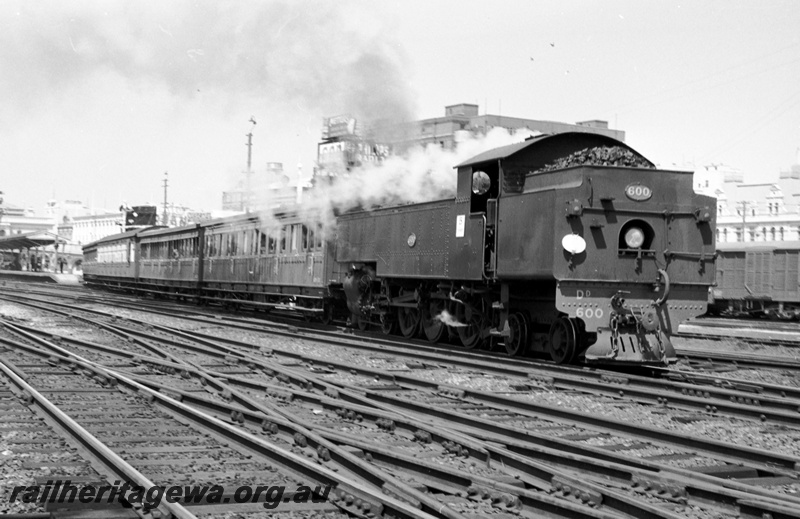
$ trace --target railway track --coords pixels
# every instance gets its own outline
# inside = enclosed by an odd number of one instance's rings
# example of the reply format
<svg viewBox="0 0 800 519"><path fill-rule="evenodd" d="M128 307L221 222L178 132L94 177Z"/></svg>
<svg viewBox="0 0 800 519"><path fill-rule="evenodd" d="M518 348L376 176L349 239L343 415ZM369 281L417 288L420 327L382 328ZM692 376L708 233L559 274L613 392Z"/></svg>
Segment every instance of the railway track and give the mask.
<svg viewBox="0 0 800 519"><path fill-rule="evenodd" d="M428 475L423 480L428 481L426 494L419 493L422 501L428 501L432 499L428 494L436 488L443 497L455 489L456 494L450 495L446 506L439 501L436 505L438 515L446 517L461 517L451 512L454 505L468 508L469 512L468 516L482 516L486 513L497 513L498 508L506 508L517 514L537 516L542 512L542 508L553 511L562 510L555 516L572 517L603 517L590 508L584 511L585 506L575 505L568 500L564 500L548 495L538 495L524 489L515 488L514 495L502 492L504 485L502 481L486 479L476 475L466 481L462 476L461 481L470 483L464 488L458 491L456 483L459 479L454 477L459 473L451 471L448 475L442 468L437 471L451 477L439 476L437 485L436 478L431 477L432 467L417 470ZM275 434L276 426L279 430L288 426L273 417L266 417L263 413L255 418L260 434ZM298 432L293 431L292 442L304 448L310 448L313 441L310 435L304 435L298 441ZM244 421L242 411L227 409L222 413L228 415L234 423L239 424ZM329 452L317 445L316 455L325 461L329 461L334 448ZM171 386L167 392L175 400L183 400L180 391ZM390 485L384 484L380 490L393 493L404 485ZM220 402L213 402L212 409L219 411ZM71 362L65 357L58 357L59 362ZM420 507L423 503L412 499L412 503ZM47 358L52 362L54 357L51 352ZM17 348L30 349L30 347L17 345ZM395 470L398 462L393 462ZM51 349L60 350L59 346ZM40 355L48 355L45 351ZM450 483L442 483L450 479ZM206 400L206 406L211 405Z"/></svg>
<svg viewBox="0 0 800 519"><path fill-rule="evenodd" d="M162 301L153 301L143 304L140 298L116 294L112 296L82 290L76 296L74 289L49 287L45 289L32 289L25 285L20 285L20 293L67 296L82 304L97 305L112 305L116 308L125 308L135 312L142 311L171 318L176 317L199 322L222 321L231 326L236 326L243 330L268 331L274 334L290 337L299 332L333 338L342 338L341 329L332 332L330 327L308 323L300 324L293 316L281 316L279 312L271 312L269 325L261 319L195 309ZM675 335L680 340L695 340L716 342L733 340L758 347L775 346L793 348L800 344L800 324L789 323L703 318L681 326L681 331ZM778 368L792 371L800 367L800 363L771 358L761 352L755 354L722 352L714 350L681 347L676 345L678 356L685 364L705 364L709 370L723 370L735 366L741 368ZM423 341L411 341L390 336L379 336L347 329L347 335L364 337L380 347L397 345L422 352L438 349L461 356L470 353L459 346L444 344L431 345ZM482 351L472 354L484 358L488 356L501 361L507 358L504 353ZM515 358L509 364L531 361L523 358Z"/></svg>
<svg viewBox="0 0 800 519"><path fill-rule="evenodd" d="M649 474L650 478L647 477L647 473L643 478L641 474L629 474L626 479L624 483L617 483L624 487L627 485L629 490L635 487L642 481L649 482L644 484L640 490L645 494L647 494L644 487L650 485L652 491L652 488L661 488L662 490L655 492L656 496L659 492L663 493L664 484L652 484L652 474ZM461 452L456 450L456 445L463 451L463 439L460 446L458 439L444 439L442 445L445 451L450 451L451 454L455 454L457 452ZM276 395L283 395L285 399L286 392L285 388L282 390L278 388L272 388L273 393ZM302 379L302 383L305 384L305 388L307 391L311 377L303 375ZM284 373L278 375L283 375L285 380L292 382L292 377L291 373ZM592 502L591 499L594 494L588 492L584 492L579 494L582 498L584 494L590 499L586 502ZM373 459L380 454L380 450L376 445L376 448L371 455ZM347 410L340 408L339 413L346 415L350 412L357 412L351 409ZM374 421L383 420L382 423L385 425L390 418L383 416L382 418L378 418ZM227 375L220 373L221 376L227 377L228 382L231 382L232 380L230 372L227 372ZM170 388L164 390L171 391L182 391L182 389L176 389L175 386L166 386ZM241 416L237 414L236 417L238 419L243 419L246 421L250 421L244 418L244 411L237 411L242 414ZM260 389L265 394L269 391L270 387L262 387L258 389ZM557 486L559 486L553 483L553 479L551 477L550 486L551 490ZM416 432L419 437L425 437L422 433L423 431L418 429ZM172 366L173 370L180 372L180 365ZM566 479L561 479L556 479L557 482L562 480L562 483L559 483L562 488L564 487L563 481ZM777 507L781 506L777 503L771 503L770 506ZM170 366L161 366L165 368L165 371L169 371ZM633 516L641 516L641 510L635 514ZM149 384L157 384L151 378ZM509 458L508 462L511 464L514 458ZM337 396L341 396L342 392L346 390L342 389ZM294 380L301 380L301 377L297 376ZM609 497L605 497L607 501L613 501ZM744 500L739 506L741 507L744 506ZM226 355L235 356L233 352ZM404 410L400 416L407 414ZM333 393L328 386L327 391L328 389L332 395ZM364 409L369 409L366 405L362 411L363 414ZM318 368L316 375L320 375ZM261 422L257 423L263 423L263 417L261 417ZM786 476L772 476L775 477L788 477ZM252 381L247 381L247 383L252 384ZM682 499L688 499L687 497L683 496ZM190 392L184 392L188 394L193 394ZM258 416L254 420L258 421ZM742 499L742 496L739 496L739 499ZM370 404L369 401L364 403ZM352 416L356 417L357 413ZM215 362L219 364L219 360ZM362 421L364 416L362 413ZM337 433L329 433L334 435ZM469 493L469 486L468 488L468 495ZM316 383L322 383L317 381ZM570 481L568 478L566 481ZM568 488L571 485L567 485ZM680 488L679 486L674 488ZM375 403L373 401L371 404ZM472 490L474 491L474 487Z"/></svg>
<svg viewBox="0 0 800 519"><path fill-rule="evenodd" d="M217 516L230 512L244 513L262 511L271 504L269 493L258 498L258 490L282 489L280 505L291 512L306 515L321 512L345 515L349 508L356 516L431 517L462 517L450 509L431 515L424 511L425 503L416 502L412 504L387 494L392 488L396 496L403 496L403 487L384 482L385 488L375 487L350 474L315 462L307 456L245 432L235 426L183 404L179 400L150 389L132 379L72 356L62 356L30 347L4 348L0 367L26 394L30 394L64 424L71 438L79 439L86 448L104 459L120 481L134 482L143 487L210 489L209 494L216 492L215 501L160 503L161 517ZM60 397L54 401L45 401L37 387L45 391L58 391ZM312 492L311 499L295 499L307 490ZM135 505L135 499L126 494L120 500Z"/></svg>
<svg viewBox="0 0 800 519"><path fill-rule="evenodd" d="M627 502L630 500L598 485L594 485L589 481L582 481L574 475L561 475L551 479L550 492L562 493L562 497L574 496L574 498L596 506L601 502L616 503L617 507L635 510L630 515L634 517L670 517L669 513L658 509L652 510L643 503ZM684 499L687 491L675 482L668 483L661 477L646 472L643 474L633 475L628 490L645 494L652 492L651 498L669 491L671 498L679 503ZM499 502L505 504L514 503L513 494L498 494L498 488L502 489L502 485L495 481L490 487L482 487L472 478L466 491L469 496L481 499L489 499L495 504ZM517 469L523 466L528 472L532 466L540 470L544 470L534 461L510 452L504 454L496 449L493 455L503 463L513 467L516 461ZM396 464L396 456L378 446L367 447L367 455L373 458L386 456ZM251 416L248 411L240 411L232 417L236 421L246 422L245 414L263 428L263 416ZM614 470L614 464L601 464L600 468L595 468L598 477ZM191 393L181 393L172 388L168 388L169 394L190 398ZM589 460L577 460L578 465L583 471L587 471ZM528 500L534 498L517 489L517 498ZM458 439L446 448L453 454L453 444L460 444L464 441ZM775 508L778 503L762 503L758 506ZM690 488L699 491L698 485L696 481ZM567 516L575 516L576 510L571 510ZM703 488L704 493L710 492L709 488ZM491 493L481 489L494 489ZM521 481L528 483L528 478ZM415 434L420 435L418 429ZM270 424L276 424L273 420ZM573 459L572 464L577 463ZM622 487L626 486L618 483Z"/></svg>
<svg viewBox="0 0 800 519"><path fill-rule="evenodd" d="M484 354L459 350L458 358L443 351L441 347L424 344L402 345L394 341L380 339L368 342L336 334L300 331L296 328L243 322L235 322L239 330L310 340L383 355L387 354L402 358L416 366L452 366L456 369L463 369L466 376L494 374L502 386L506 377L517 377L516 387L524 387L532 382L550 389L579 391L642 404L666 405L678 408L786 425L799 425L800 421L796 411L800 402L800 393L789 388L766 395L760 386L740 381L711 384L703 383L698 388L687 382L691 377L682 377L683 371L645 370L659 373L664 380L656 381L650 376L555 366L551 363L525 359L510 359L501 355L488 360ZM192 331L186 332L174 327L161 327L139 320L146 330L116 331L128 340L135 340L139 337L152 347L151 333L158 332L186 337L219 351L224 338ZM686 352L687 357L703 363L728 359L732 362L739 358L715 352ZM779 366L784 369L792 364L784 360L753 357L755 366ZM289 359L304 359L292 350L273 348L271 352ZM192 321L217 326L218 321L192 315ZM226 344L253 351L252 345L239 341L232 341ZM169 317L184 318L181 314L158 312ZM89 320L97 326L110 326L95 320ZM94 311L99 315L110 317L114 314ZM177 350L174 354L185 355L184 350ZM310 359L317 364L325 360Z"/></svg>

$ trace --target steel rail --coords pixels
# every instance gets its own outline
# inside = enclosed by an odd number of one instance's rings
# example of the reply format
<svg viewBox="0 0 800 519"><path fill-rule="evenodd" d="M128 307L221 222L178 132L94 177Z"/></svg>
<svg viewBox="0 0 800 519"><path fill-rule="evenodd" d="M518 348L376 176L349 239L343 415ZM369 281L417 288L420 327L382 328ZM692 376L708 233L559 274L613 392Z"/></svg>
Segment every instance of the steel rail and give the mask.
<svg viewBox="0 0 800 519"><path fill-rule="evenodd" d="M165 391L171 398L227 416L237 423L251 422L262 427L277 427L288 435L302 434L308 441L326 449L332 455L341 450L310 431L313 426L297 419L287 422L288 416L277 408L263 405L224 384L220 381L231 377L222 373L210 374L202 370L153 358L147 358L137 354L125 353L124 357L179 372L183 376L188 373L205 379L208 384L215 385L226 399L235 400L244 407L233 408L229 405L147 379L115 370L145 386ZM656 509L623 495L610 494L601 486L581 482L569 473L541 465L532 459L516 460L512 452L496 453L494 458L502 463L507 462L523 469L518 475L525 476L525 481L533 487L552 492L556 491L555 487L566 485L574 491L581 502L594 506L603 501L614 504L621 512L637 517L671 517L671 515L654 514ZM382 413L378 412L378 419L391 420L395 425L409 422L407 429L415 432L424 431L444 444L459 444L467 446L472 457L483 458L487 464L493 460L483 443L448 430L403 418L395 414ZM394 492L413 497L416 503L425 503L431 499L398 482L378 486L396 488ZM552 502L542 501L535 494L525 497L526 506L532 507L540 513L546 511L553 513L555 509ZM595 516L586 511L569 508L569 503L565 502L567 518L576 515ZM328 399L319 399L318 403L328 408L340 409L343 403ZM376 413L374 409L351 405L348 409L365 416ZM532 474L546 474L546 482L530 479ZM41 340L42 345L62 354L60 348ZM605 474L609 471L604 465L595 469L600 473ZM650 480L649 475L637 474L639 479ZM100 347L104 352L113 353L109 347ZM584 501L580 499L581 495L592 497ZM286 392L285 388L275 388L276 391ZM300 429L295 425L299 422L305 429ZM626 473L625 479L634 478ZM250 386L257 383L250 381Z"/></svg>
<svg viewBox="0 0 800 519"><path fill-rule="evenodd" d="M634 486L639 482L648 482L674 489L682 487L681 483L663 483L665 475L658 475L658 470L642 464L636 468L598 461L589 457L559 452L552 449L520 444L510 447L520 451L516 453L508 449L487 444L483 441L472 440L450 433L439 424L424 425L424 421L411 424L418 430L434 430L440 442L450 441L469 446L470 455L488 463L493 460L511 468L534 488L542 485L530 480L531 475L541 478L544 473L551 484L550 490L560 492L565 496L563 488L571 489L576 496L590 496L588 503L605 502L635 517L651 517L651 510L646 506L640 508L640 503L623 495L609 494L604 487L584 482L571 476L571 472L594 473L599 485L611 474L618 480ZM168 395L196 404L201 403L211 409L224 415L228 413L239 422L250 420L263 425L264 414L251 416L252 410L245 407L233 410L219 403L176 388L168 388L154 381L140 380L143 385L167 390ZM320 403L329 408L341 408L341 401L320 399ZM186 369L183 365L171 364L154 358L151 362L176 369ZM354 410L366 416L376 413L373 409L361 407ZM402 415L381 415L399 424L404 421ZM560 472L552 467L562 465L569 468L570 472ZM713 487L706 487L701 491L706 495L714 495ZM249 387L258 386L258 382L245 380L243 384ZM334 394L330 391L326 392L340 398L347 392L343 390ZM214 375L232 382L231 377L221 373ZM539 458L547 459L548 465L540 465ZM270 418L270 428L276 422L274 418ZM747 494L747 498L753 498L753 494ZM352 394L351 398L360 399ZM234 396L228 391L228 397ZM417 423L423 423L420 428Z"/></svg>
<svg viewBox="0 0 800 519"><path fill-rule="evenodd" d="M269 418L269 424L279 425L288 431L289 437L296 440L298 434L303 435L304 441L318 446L318 449L326 449L328 454L343 466L374 484L379 488L394 488L393 494L403 496L403 498L421 505L425 504L428 509L437 510L441 508L440 504L402 482L384 473L377 473L372 467L336 446L319 437L314 433L289 421L273 410L269 415L265 415L262 420ZM146 365L158 366L179 373L184 376L190 372L203 377L208 383L218 386L222 392L233 397L237 392L215 378L197 371L195 367L182 363L173 363L128 352L121 352L101 345L91 344L91 347L110 354L116 354L130 360L138 361ZM77 355L47 341L39 340L39 344L52 350L60 356L51 355L47 358L58 360L67 361L69 357ZM460 516L445 508L435 515L453 519ZM169 396L182 395L182 399L191 399L191 394L185 394L178 390L170 389ZM142 384L155 384L142 378L126 374L130 379ZM108 370L108 368L82 358L82 361L101 369ZM228 409L226 412L238 417L237 410ZM31 353L37 353L37 348L26 348ZM0 343L7 343L7 340L0 339ZM27 333L22 335L31 338ZM24 345L16 345L24 349ZM121 373L118 369L114 373Z"/></svg>
<svg viewBox="0 0 800 519"><path fill-rule="evenodd" d="M744 496L752 499L758 492L753 493L753 489L745 485L740 485L734 482L730 483L726 483L725 486L731 486L735 487L729 491L738 494L731 499L742 499ZM683 475L693 478L696 482L686 488L691 489L689 493L699 492L707 495L711 491L707 488L696 490L698 474L690 471L683 471ZM529 454L533 452L540 453L542 449L536 449L536 446L526 445L512 445L517 442L511 442L511 448L515 450ZM661 484L657 481L661 478L657 476L648 475L643 477L639 476L635 476L636 481L656 481L655 486L659 489ZM777 503L771 500L775 498L768 492L761 496L757 496L767 500L764 507L777 506ZM701 475L699 479L713 480L716 478L705 477ZM558 452L555 457L561 458L564 456L563 452ZM520 463L525 464L530 464L530 458ZM663 467L652 467L657 471L665 469ZM500 459L502 459L503 453L494 454ZM711 486L719 484L718 480L711 482ZM512 459L506 459L506 463L513 463ZM487 438L497 442L497 438L490 437ZM643 467L647 466L647 463L642 463ZM342 389L339 396L345 392ZM682 473L679 469L676 473ZM479 431L477 436L481 436Z"/></svg>
<svg viewBox="0 0 800 519"><path fill-rule="evenodd" d="M530 379L554 388L571 389L618 398L625 398L639 403L661 405L675 408L694 409L746 419L792 426L800 426L800 415L796 412L800 404L800 392L788 387L772 394L778 398L767 395L752 398L752 385L744 381L733 381L726 386L706 386L700 390L689 383L690 379L678 380L673 376L658 383L649 378L626 373L619 375L612 373L560 366L532 361L524 361L525 368L520 368L520 359L495 358L488 362L485 355L477 355L461 350L456 358L440 352L440 348L412 345L416 353L410 355L406 346L392 347L332 340L328 337L316 337L312 335L302 335L306 339L353 348L412 357L416 360L449 363L467 368ZM215 348L228 340L193 331L186 331L172 327L152 325L141 320L127 318L133 322L200 342ZM183 343L161 337L155 338L144 332L133 330L125 331L97 321L81 318L150 348L156 348L147 342L136 339L136 335L180 347L191 347ZM730 362L739 358L715 352L700 352L678 350L683 356L706 360L726 360ZM273 347L273 352L302 360L302 356ZM762 361L771 366L786 365L782 358ZM229 344L252 349L252 345L230 340ZM655 373L666 374L662 368L646 368ZM529 370L547 373L540 376ZM264 332L263 327L253 327L257 331ZM739 367L747 363L738 360ZM296 336L296 332L290 331L289 335Z"/></svg>
<svg viewBox="0 0 800 519"><path fill-rule="evenodd" d="M425 464L417 458L403 456L394 451L386 449L381 451L384 461L395 468L411 469L418 474L418 481L432 483L429 487L456 494L468 491L471 486L478 484L490 488L503 488L506 493L516 496L521 492L519 487L506 486L501 482L488 478L465 474L438 464ZM153 381L130 377L146 386L159 390L165 390L174 395L178 395L181 401L223 415L234 413L238 422L250 424L256 427L263 426L264 420L281 425L280 419L262 412L263 406L247 397L239 397L242 407L234 408L209 398ZM553 498L531 491L523 491L527 512L538 514L546 512L553 513L557 510L566 517L606 517L609 511L594 511L567 501ZM580 503L593 507L606 502L602 497L607 493L598 486L579 483L579 478L552 468L546 468L532 460L526 460L531 469L549 473L551 480L536 480L526 477L520 479L538 490L551 493L555 490L552 481L570 481L576 490L592 488L591 498ZM315 435L338 446L343 444L367 452L374 452L367 441L344 435L340 432L323 429ZM662 514L654 514L646 503L635 503L629 498L625 498L627 509L636 509L631 517L666 517ZM471 454L482 455L477 451L483 451L487 464L493 459L478 441L470 439ZM464 442L464 437L440 430L438 434L455 441ZM320 403L329 409L333 406L341 409L341 402L330 401ZM403 421L401 416L383 413L397 424ZM367 415L376 411L368 408L360 408L360 412ZM436 477L436 470L441 474ZM399 462L393 463L393 458ZM499 460L494 460L496 466Z"/></svg>
<svg viewBox="0 0 800 519"><path fill-rule="evenodd" d="M43 412L62 427L74 440L94 456L102 465L106 471L118 476L121 480L131 482L146 489L156 486L153 482L114 452L25 381L18 369L0 359L0 369L19 390L30 397ZM177 519L197 519L195 515L178 503L163 502L157 507L164 518L173 517Z"/></svg>
<svg viewBox="0 0 800 519"><path fill-rule="evenodd" d="M551 492L560 492L563 487L571 488L574 496L590 496L589 502L596 501L636 517L647 517L650 511L637 508L640 503L606 491L610 479L621 482L624 487L637 488L656 497L664 495L695 497L701 501L713 498L721 502L737 502L744 499L754 503L763 501L762 511L794 504L800 511L800 500L787 497L734 481L725 480L683 469L668 467L644 460L624 465L625 460L606 452L601 453L609 459L604 461L579 453L566 453L551 446L534 445L481 432L469 431L478 441L481 450L473 450L476 440L462 443L470 448L470 456L484 461L482 451L488 451L486 462L499 463L515 477L521 477L525 483L535 488L542 487L528 477L550 480ZM333 399L319 398L314 395L308 396L325 408L337 410L341 408L343 400L359 401L366 400L360 391L341 389ZM391 406L381 406L389 413L388 418L399 424L413 416L441 432L447 427L438 422L426 420L423 414L426 408L423 403L419 414L408 414L401 409L395 409ZM226 379L232 384L250 388L268 388L267 384L230 376ZM347 408L373 419L377 416L388 417L367 407L355 407L351 403ZM320 434L338 436L338 431L326 431L322 429ZM369 444L358 440L361 449L370 450ZM300 398L304 398L300 390L290 392ZM201 398L186 392L187 398L194 400ZM159 384L150 382L154 387ZM465 423L468 427L475 424Z"/></svg>
<svg viewBox="0 0 800 519"><path fill-rule="evenodd" d="M656 428L630 424L622 421L590 416L550 405L530 402L482 391L467 390L454 386L444 385L411 376L396 373L391 375L391 380L398 384L402 383L409 388L448 392L486 404L504 409L512 409L520 415L539 418L544 416L574 425L605 430L614 430L636 438L676 445L684 449L708 453L732 463L754 464L759 470L768 471L782 468L786 470L795 471L800 467L800 459L777 454L761 449L738 447L733 456L731 446L727 443L670 433ZM326 365L339 369L372 377L385 378L386 374L382 371L316 357L296 354L296 357L320 365ZM308 386L309 377L289 368L276 366L245 354L238 353L243 361L262 366L270 370L279 370L290 379L293 373L298 383ZM373 391L370 398L379 400L384 397L379 393ZM227 339L220 342L245 344L238 341ZM207 340L210 347L215 342ZM235 355L235 351L227 354Z"/></svg>
<svg viewBox="0 0 800 519"><path fill-rule="evenodd" d="M107 380L113 380L121 386L146 397L152 402L157 400L159 405L188 420L204 429L209 430L299 474L322 484L336 487L337 491L334 504L345 510L362 513L361 506L357 511L352 496L357 495L366 503L370 503L373 511L382 510L395 516L410 519L430 519L438 517L463 518L458 514L454 514L449 510L439 510L435 515L419 510L403 501L403 494L399 491L400 499L385 495L378 489L370 488L359 482L350 480L329 469L318 465L304 457L290 452L243 431L229 424L195 409L169 396L154 390L120 373L101 366L56 345L51 344L47 347L54 352L48 352L32 346L17 345L21 348L40 356L77 366Z"/></svg>

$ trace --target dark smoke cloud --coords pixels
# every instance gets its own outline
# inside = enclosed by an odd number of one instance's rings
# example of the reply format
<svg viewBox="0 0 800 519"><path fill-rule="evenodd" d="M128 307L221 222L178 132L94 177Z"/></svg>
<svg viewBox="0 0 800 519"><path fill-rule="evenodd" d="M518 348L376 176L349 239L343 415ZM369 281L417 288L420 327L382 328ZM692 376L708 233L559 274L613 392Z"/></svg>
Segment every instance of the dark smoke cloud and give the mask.
<svg viewBox="0 0 800 519"><path fill-rule="evenodd" d="M178 98L190 98L200 92L263 99L270 105L298 103L322 116L349 112L366 119L414 119L413 95L408 91L404 56L385 30L357 10L361 8L344 2L220 2L215 1L139 2L50 2L5 3L0 9L0 89L20 105L35 105L38 99L80 84L91 85L92 78L111 73L143 86L162 85Z"/></svg>

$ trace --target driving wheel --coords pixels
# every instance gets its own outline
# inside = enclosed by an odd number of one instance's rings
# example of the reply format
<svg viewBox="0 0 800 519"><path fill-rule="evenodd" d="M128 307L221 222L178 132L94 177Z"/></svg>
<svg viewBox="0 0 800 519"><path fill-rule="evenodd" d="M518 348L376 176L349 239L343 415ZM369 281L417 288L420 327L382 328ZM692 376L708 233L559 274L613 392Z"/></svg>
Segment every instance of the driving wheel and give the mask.
<svg viewBox="0 0 800 519"><path fill-rule="evenodd" d="M443 301L431 299L422 305L421 316L421 324L423 333L426 339L430 342L435 343L440 341L446 332L446 325L438 317L444 309Z"/></svg>
<svg viewBox="0 0 800 519"><path fill-rule="evenodd" d="M524 355L527 346L529 325L527 315L522 312L514 312L508 316L509 335L504 342L506 351L509 356L513 356Z"/></svg>
<svg viewBox="0 0 800 519"><path fill-rule="evenodd" d="M549 351L552 359L559 364L567 364L572 363L576 355L577 345L577 331L573 321L565 317L560 317L553 322L550 328L549 335Z"/></svg>
<svg viewBox="0 0 800 519"><path fill-rule="evenodd" d="M403 337L408 338L414 337L418 331L421 319L419 309L408 307L398 307L397 312L397 316L398 326ZM402 288L400 292L401 297L405 292Z"/></svg>

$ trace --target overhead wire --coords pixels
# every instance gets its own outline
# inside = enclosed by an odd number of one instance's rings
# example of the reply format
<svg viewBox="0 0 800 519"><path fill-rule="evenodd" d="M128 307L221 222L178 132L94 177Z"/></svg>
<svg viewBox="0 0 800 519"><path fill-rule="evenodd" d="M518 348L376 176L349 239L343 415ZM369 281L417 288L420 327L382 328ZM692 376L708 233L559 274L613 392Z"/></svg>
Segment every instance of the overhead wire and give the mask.
<svg viewBox="0 0 800 519"><path fill-rule="evenodd" d="M702 92L764 73L800 62L800 56L791 59L768 67L749 71L744 74L733 77L719 78L724 74L750 65L755 62L760 62L769 57L774 56L794 47L800 47L799 41L754 57L748 60L713 72L692 80L653 92L638 98L613 111L617 114L623 114L664 103L693 93ZM696 84L705 82L714 78L718 80L701 88L665 97L665 94L685 89ZM657 101L638 106L640 103L657 97Z"/></svg>
<svg viewBox="0 0 800 519"><path fill-rule="evenodd" d="M781 116L786 114L790 109L800 104L800 90L797 90L774 107L757 120L748 132L738 134L732 139L722 144L719 148L700 160L706 160L727 151L736 145L758 133L768 124ZM791 104L784 105L795 99Z"/></svg>

